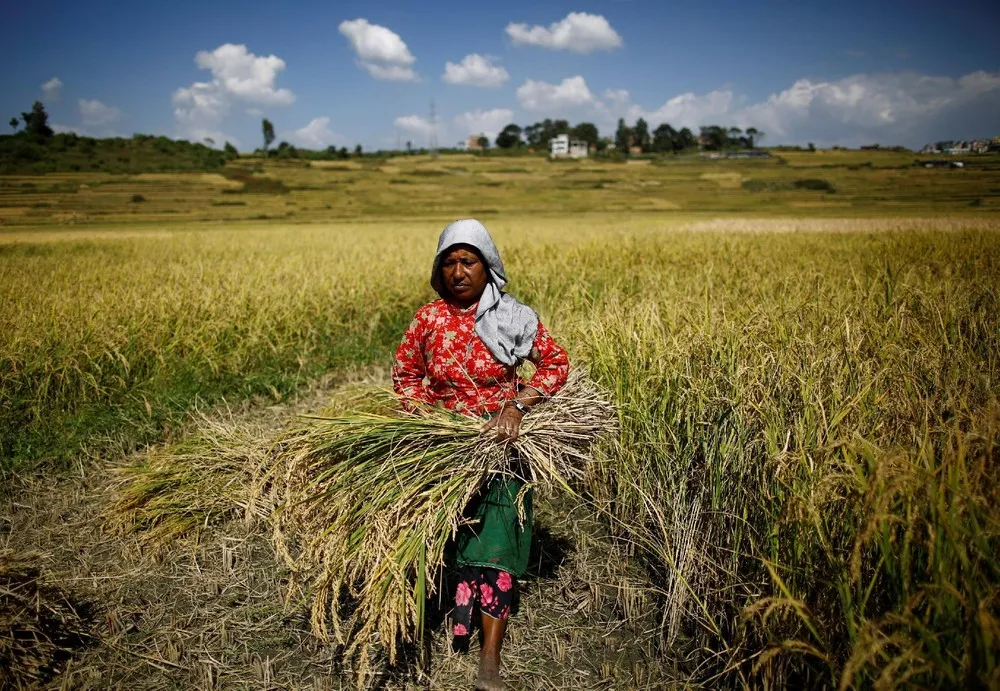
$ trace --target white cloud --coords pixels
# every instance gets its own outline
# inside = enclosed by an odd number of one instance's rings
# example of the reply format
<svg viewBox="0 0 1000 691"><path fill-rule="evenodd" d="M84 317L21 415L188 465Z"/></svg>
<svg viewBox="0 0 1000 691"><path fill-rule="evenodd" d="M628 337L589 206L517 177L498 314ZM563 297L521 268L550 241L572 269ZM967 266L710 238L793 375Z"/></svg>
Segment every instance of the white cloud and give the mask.
<svg viewBox="0 0 1000 691"><path fill-rule="evenodd" d="M609 50L623 46L622 38L613 28L604 16L572 11L562 20L545 27L537 25L530 27L526 24L509 23L505 31L515 45L534 45L556 50L568 50L579 53L587 53L599 50Z"/></svg>
<svg viewBox="0 0 1000 691"><path fill-rule="evenodd" d="M362 62L361 65L373 78L385 81L416 81L419 79L415 72L410 67L401 65L385 65L374 63Z"/></svg>
<svg viewBox="0 0 1000 691"><path fill-rule="evenodd" d="M54 123L50 126L55 133L72 133L82 137L105 138L121 137L126 136L122 133L111 128L89 128L83 125L65 125Z"/></svg>
<svg viewBox="0 0 1000 691"><path fill-rule="evenodd" d="M701 125L722 124L718 120L728 118L733 111L736 98L730 90L716 90L704 94L684 93L668 99L659 109L649 112L635 106L630 106L627 113L633 118L643 117L652 123L668 122L676 127L686 127L695 128Z"/></svg>
<svg viewBox="0 0 1000 691"><path fill-rule="evenodd" d="M300 147L317 150L324 149L332 145L338 145L342 146L346 144L345 138L329 129L330 117L323 116L315 118L302 128L282 134L280 138Z"/></svg>
<svg viewBox="0 0 1000 691"><path fill-rule="evenodd" d="M123 114L118 107L108 106L97 100L92 100L80 99L78 103L82 122L84 128L107 126L120 120Z"/></svg>
<svg viewBox="0 0 1000 691"><path fill-rule="evenodd" d="M509 79L509 73L501 66L494 65L490 57L477 54L469 54L458 64L447 62L445 68L445 73L441 76L444 81L453 84L460 84L487 87L499 87Z"/></svg>
<svg viewBox="0 0 1000 691"><path fill-rule="evenodd" d="M274 54L266 57L254 55L247 50L246 46L226 43L211 52L201 50L197 53L195 61L200 68L211 70L214 82L225 92L237 98L253 103L265 105L289 105L295 101L295 96L290 90L282 88L276 90L275 83L278 73L285 69L286 63Z"/></svg>
<svg viewBox="0 0 1000 691"><path fill-rule="evenodd" d="M102 138L122 136L113 126L125 116L119 108L107 105L97 100L79 99L78 104L81 122L77 125L68 125L53 123L51 127L55 133L74 133L80 136Z"/></svg>
<svg viewBox="0 0 1000 691"><path fill-rule="evenodd" d="M495 108L488 110L477 110L461 113L448 120L439 121L436 126L426 117L414 114L397 117L394 121L395 129L418 136L420 143L425 142L436 129L437 140L445 146L450 146L454 142L465 141L468 136L483 134L492 139L508 124L515 120L514 111L504 108Z"/></svg>
<svg viewBox="0 0 1000 691"><path fill-rule="evenodd" d="M611 90L613 89L608 89L603 94L604 98L614 103L628 103L630 99L630 92L625 89Z"/></svg>
<svg viewBox="0 0 1000 691"><path fill-rule="evenodd" d="M513 121L514 115L512 109L496 108L487 111L477 110L463 113L455 116L454 123L459 129L461 134L467 135L476 134L484 134L492 140L505 126Z"/></svg>
<svg viewBox="0 0 1000 691"><path fill-rule="evenodd" d="M286 63L277 56L258 56L248 51L245 45L224 44L212 51L198 51L195 61L200 68L210 70L212 77L211 81L195 82L188 87L177 88L173 95L174 114L180 136L196 141L212 138L220 145L227 140L236 142L234 138L223 134L220 128L235 101L252 106L286 106L295 102L295 96L289 89L276 87L277 75L286 68Z"/></svg>
<svg viewBox="0 0 1000 691"><path fill-rule="evenodd" d="M44 97L47 101L57 101L60 97L63 84L58 77L54 77L41 85L41 89Z"/></svg>
<svg viewBox="0 0 1000 691"><path fill-rule="evenodd" d="M384 26L373 24L362 18L352 20L345 20L338 27L340 33L349 40L359 59L359 65L376 79L398 81L416 81L418 77L411 67L416 60L403 40L398 34Z"/></svg>
<svg viewBox="0 0 1000 691"><path fill-rule="evenodd" d="M197 142L207 137L218 140L222 137L219 127L230 111L230 98L217 83L195 82L190 87L177 89L173 95L174 115L181 135Z"/></svg>
<svg viewBox="0 0 1000 691"><path fill-rule="evenodd" d="M676 127L689 127L695 130L701 125L752 126L764 131L770 143L804 143L810 140L821 146L836 144L854 146L865 143L902 144L915 148L931 140L991 136L996 127L996 112L1000 111L1000 73L977 71L958 78L932 76L909 72L852 75L838 80L799 79L787 88L758 102L752 102L730 89L719 89L700 94L689 92L668 99L659 108L648 110L625 99L599 105L604 116L601 124L612 126L614 118L625 117L631 121L639 117L647 118L652 128L665 121Z"/></svg>
<svg viewBox="0 0 1000 691"><path fill-rule="evenodd" d="M550 84L545 82L528 79L517 90L517 97L521 106L527 110L540 111L560 111L593 103L594 98L582 76L577 75L563 79L560 84Z"/></svg>
<svg viewBox="0 0 1000 691"><path fill-rule="evenodd" d="M412 133L424 136L429 136L434 128L433 124L426 118L418 115L407 115L398 117L394 121L394 126L399 129Z"/></svg>

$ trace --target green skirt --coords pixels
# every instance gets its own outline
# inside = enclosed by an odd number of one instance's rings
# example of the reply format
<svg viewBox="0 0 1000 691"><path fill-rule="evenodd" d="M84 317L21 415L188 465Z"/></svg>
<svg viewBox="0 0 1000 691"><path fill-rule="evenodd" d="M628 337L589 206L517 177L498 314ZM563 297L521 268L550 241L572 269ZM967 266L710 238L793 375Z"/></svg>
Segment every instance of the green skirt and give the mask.
<svg viewBox="0 0 1000 691"><path fill-rule="evenodd" d="M482 567L500 569L518 577L524 573L528 564L531 543L533 518L532 506L533 490L529 489L523 500L524 510L524 521L519 520L517 505L517 496L523 486L521 481L513 478L495 477L489 481L477 496L471 501L464 514L475 522L461 527L455 540L454 562L459 567Z"/></svg>

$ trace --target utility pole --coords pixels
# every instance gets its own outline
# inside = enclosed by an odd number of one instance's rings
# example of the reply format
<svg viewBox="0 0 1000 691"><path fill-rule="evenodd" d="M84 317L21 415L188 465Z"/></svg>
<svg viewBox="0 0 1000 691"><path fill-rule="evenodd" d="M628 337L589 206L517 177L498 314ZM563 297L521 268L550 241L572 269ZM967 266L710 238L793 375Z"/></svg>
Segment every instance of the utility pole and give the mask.
<svg viewBox="0 0 1000 691"><path fill-rule="evenodd" d="M435 159L438 155L437 147L438 145L437 138L437 116L435 103L432 97L430 104L430 129L428 147L431 157Z"/></svg>

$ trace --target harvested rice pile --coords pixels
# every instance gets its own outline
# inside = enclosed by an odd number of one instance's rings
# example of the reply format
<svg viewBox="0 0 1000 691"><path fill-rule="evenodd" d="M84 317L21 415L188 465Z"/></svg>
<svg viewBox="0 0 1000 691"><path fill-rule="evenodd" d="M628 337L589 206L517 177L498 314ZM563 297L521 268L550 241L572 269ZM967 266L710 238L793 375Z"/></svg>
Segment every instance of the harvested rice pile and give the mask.
<svg viewBox="0 0 1000 691"><path fill-rule="evenodd" d="M135 534L143 545L160 551L175 539L249 510L253 479L268 462L273 432L261 424L237 425L230 419L213 419L202 417L197 434L177 445L155 449L139 461L115 471L115 498L106 515L107 525L118 533Z"/></svg>
<svg viewBox="0 0 1000 691"><path fill-rule="evenodd" d="M43 683L60 671L60 665L67 660L74 650L91 642L90 607L73 600L68 593L44 582L37 557L30 554L16 554L10 550L0 550L0 689L33 687Z"/></svg>
<svg viewBox="0 0 1000 691"><path fill-rule="evenodd" d="M561 391L525 417L518 440L512 444L520 463L512 463L509 445L481 433L482 420L435 409L395 414L366 413L330 418L313 418L308 425L286 436L275 448L275 462L262 485L269 487L276 548L293 572L293 593L312 600L312 629L320 639L342 644L344 659L356 661L355 672L364 677L371 664L369 647L375 643L387 652L390 664L396 661L399 644L422 640L423 604L435 590L447 543L456 535L464 508L489 476L521 473L527 487L568 490L585 475L595 441L613 429L617 419L610 403L583 374L574 374ZM340 605L351 600L350 612Z"/></svg>

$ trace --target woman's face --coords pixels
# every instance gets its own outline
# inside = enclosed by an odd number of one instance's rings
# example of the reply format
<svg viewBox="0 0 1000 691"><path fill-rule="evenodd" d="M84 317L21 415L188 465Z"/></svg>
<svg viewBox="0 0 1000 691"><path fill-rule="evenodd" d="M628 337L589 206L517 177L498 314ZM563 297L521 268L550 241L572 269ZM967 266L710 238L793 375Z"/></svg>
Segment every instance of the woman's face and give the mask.
<svg viewBox="0 0 1000 691"><path fill-rule="evenodd" d="M456 246L448 251L442 261L441 267L443 282L450 293L458 303L464 306L468 306L478 301L486 285L487 279L487 269L475 251L463 246Z"/></svg>

